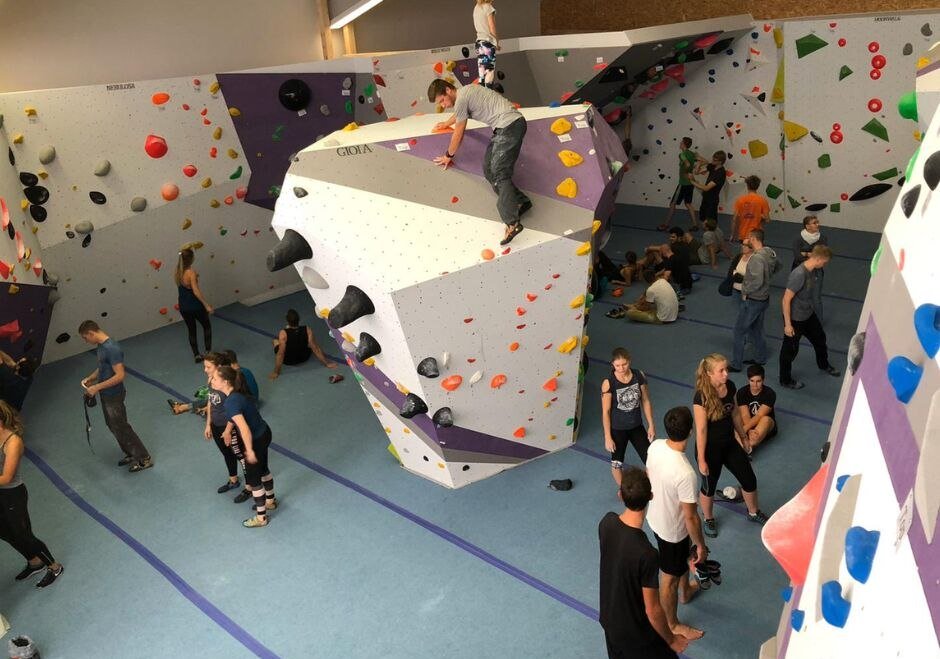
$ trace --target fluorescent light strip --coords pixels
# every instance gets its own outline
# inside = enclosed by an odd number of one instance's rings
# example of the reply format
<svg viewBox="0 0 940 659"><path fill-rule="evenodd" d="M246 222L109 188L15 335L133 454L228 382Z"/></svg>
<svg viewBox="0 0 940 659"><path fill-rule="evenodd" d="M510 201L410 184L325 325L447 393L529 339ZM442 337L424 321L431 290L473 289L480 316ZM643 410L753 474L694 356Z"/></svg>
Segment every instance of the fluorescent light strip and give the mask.
<svg viewBox="0 0 940 659"><path fill-rule="evenodd" d="M382 0L363 0L339 15L335 17L330 25L330 29L336 30L341 28L376 6L382 2Z"/></svg>

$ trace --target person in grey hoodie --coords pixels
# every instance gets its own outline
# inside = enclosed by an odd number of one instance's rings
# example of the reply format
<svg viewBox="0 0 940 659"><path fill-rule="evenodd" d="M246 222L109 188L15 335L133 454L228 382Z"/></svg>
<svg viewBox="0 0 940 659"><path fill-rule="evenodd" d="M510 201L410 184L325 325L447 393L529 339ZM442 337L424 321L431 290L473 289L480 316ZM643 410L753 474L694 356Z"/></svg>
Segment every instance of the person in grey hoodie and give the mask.
<svg viewBox="0 0 940 659"><path fill-rule="evenodd" d="M750 232L744 241L754 251L747 264L742 285L739 311L734 330L732 359L728 366L728 372L741 372L743 363L753 363L764 364L767 360L767 347L764 332L764 317L769 304L770 282L772 277L781 267L774 250L764 246L764 232L758 228ZM743 361L745 344L749 336L754 350L754 360Z"/></svg>

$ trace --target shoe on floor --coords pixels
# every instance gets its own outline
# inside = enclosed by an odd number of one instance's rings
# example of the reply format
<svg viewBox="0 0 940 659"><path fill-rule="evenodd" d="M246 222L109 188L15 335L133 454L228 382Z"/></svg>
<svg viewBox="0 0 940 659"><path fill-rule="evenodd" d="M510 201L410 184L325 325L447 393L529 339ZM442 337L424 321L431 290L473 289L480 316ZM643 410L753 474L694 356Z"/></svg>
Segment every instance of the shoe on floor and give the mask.
<svg viewBox="0 0 940 659"><path fill-rule="evenodd" d="M747 517L748 521L759 524L763 526L767 522L768 518L760 509L755 514L748 513Z"/></svg>
<svg viewBox="0 0 940 659"><path fill-rule="evenodd" d="M41 589L50 586L64 571L64 566L60 565L57 571L49 567L45 574L36 585L36 588Z"/></svg>
<svg viewBox="0 0 940 659"><path fill-rule="evenodd" d="M15 581L21 581L26 579L31 576L43 571L47 567L41 563L35 566L28 563L23 570L15 576Z"/></svg>
<svg viewBox="0 0 940 659"><path fill-rule="evenodd" d="M148 458L139 462L135 462L129 469L129 472L134 473L139 472L152 467L153 463L152 459Z"/></svg>
<svg viewBox="0 0 940 659"><path fill-rule="evenodd" d="M718 537L718 529L716 520L713 518L711 519L705 519L703 523L703 533L707 536L713 538Z"/></svg>
<svg viewBox="0 0 940 659"><path fill-rule="evenodd" d="M837 369L830 365L828 368L822 370L831 376L836 377L841 376L841 371Z"/></svg>
<svg viewBox="0 0 940 659"><path fill-rule="evenodd" d="M248 500L252 498L252 494L250 491L243 489L239 494L234 497L233 502L237 504L243 503Z"/></svg>
<svg viewBox="0 0 940 659"><path fill-rule="evenodd" d="M278 509L278 500L275 498L266 499L266 510L270 511Z"/></svg>
<svg viewBox="0 0 940 659"><path fill-rule="evenodd" d="M801 381L797 381L793 380L788 382L781 382L780 384L785 387L790 389L797 390L802 389L805 385Z"/></svg>
<svg viewBox="0 0 940 659"><path fill-rule="evenodd" d="M135 461L131 456L125 455L122 459L118 461L117 466L120 467L124 467L129 465Z"/></svg>
<svg viewBox="0 0 940 659"><path fill-rule="evenodd" d="M256 516L250 518L243 521L243 526L247 528L257 528L267 526L268 522L267 517L263 518L263 519Z"/></svg>
<svg viewBox="0 0 940 659"><path fill-rule="evenodd" d="M217 489L217 493L221 494L226 492L239 486L240 483L237 479L235 482L227 481Z"/></svg>

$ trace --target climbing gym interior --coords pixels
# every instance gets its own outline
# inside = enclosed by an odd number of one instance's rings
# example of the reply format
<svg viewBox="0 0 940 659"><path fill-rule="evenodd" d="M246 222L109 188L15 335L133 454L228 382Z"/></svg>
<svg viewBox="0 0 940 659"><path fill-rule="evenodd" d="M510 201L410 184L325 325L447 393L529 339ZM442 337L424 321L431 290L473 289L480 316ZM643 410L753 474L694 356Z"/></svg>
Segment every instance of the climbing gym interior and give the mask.
<svg viewBox="0 0 940 659"><path fill-rule="evenodd" d="M0 644L14 657L603 657L607 651L599 617L598 523L607 511L624 512L611 473L600 398L615 347L626 348L647 383L655 438L663 438L666 410L693 405L697 369L706 354L732 355L743 302L718 290L734 272L736 205L753 176L770 209L763 240L782 267L772 276L764 330L766 385L774 389L775 435L749 453L767 523L753 524L734 475L724 470L714 513L721 532L707 543L721 573L678 611L681 621L705 632L679 655L688 658L940 657L940 554L935 543L940 500L940 212L932 202L940 168L940 10L838 1L824 17L813 3L697 3L680 11L624 3L494 0L497 43L491 86L527 121L512 180L532 203L519 220L525 229L506 242L490 160L494 128L471 117L450 167L435 162L452 148L451 110L428 96L429 83L481 84L472 0L278 0L273 2L19 3L0 2L0 350L11 364L0 365L1 398L21 411L24 452L15 475L28 487L28 522L65 570L43 589L35 576L14 580L25 555L0 542ZM255 405L272 432L268 463L278 491L264 528L243 528L256 502L224 488L224 463L196 409L205 401L202 327L190 349L178 263L191 252L214 351L232 350L261 386ZM647 283L620 270L630 256L668 257L669 229L694 223L677 192L683 137L704 165L725 154L717 221L724 248L691 262L693 285L680 287L675 321L642 323L617 312L647 295ZM789 283L812 215L832 252L812 298L831 365L803 338L788 387L780 374ZM77 328L88 319L121 345L126 418L152 457L138 471L119 468L121 426L86 404L85 380L99 362ZM289 310L296 311L314 349L306 363L282 366L274 354ZM20 482L1 470L0 496ZM729 373L738 390L750 386L747 372ZM685 455L698 472L695 430ZM644 466L629 446L623 465ZM744 356L762 360L752 336Z"/></svg>

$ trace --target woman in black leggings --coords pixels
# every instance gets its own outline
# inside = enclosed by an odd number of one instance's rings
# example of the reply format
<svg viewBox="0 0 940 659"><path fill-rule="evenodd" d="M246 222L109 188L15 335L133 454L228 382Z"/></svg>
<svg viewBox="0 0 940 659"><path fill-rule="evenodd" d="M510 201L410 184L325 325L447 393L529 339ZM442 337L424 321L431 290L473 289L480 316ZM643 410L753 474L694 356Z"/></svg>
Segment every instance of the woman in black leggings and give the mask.
<svg viewBox="0 0 940 659"><path fill-rule="evenodd" d="M236 456L243 456L245 463L245 479L254 499L256 516L245 520L242 524L249 529L268 525L267 512L277 509L278 502L275 497L273 477L268 467L268 449L272 440L271 430L259 413L254 401L248 393L241 373L230 366L220 366L215 373L212 386L225 394L224 411L228 420L222 436Z"/></svg>
<svg viewBox="0 0 940 659"><path fill-rule="evenodd" d="M174 277L178 288L178 304L180 313L187 327L189 341L194 357L194 361L199 364L202 360L198 347L196 332L196 320L203 328L205 351L211 352L212 332L209 316L215 309L205 300L198 283L199 275L192 266L194 261L194 250L186 248L179 251L178 262Z"/></svg>
<svg viewBox="0 0 940 659"><path fill-rule="evenodd" d="M207 353L204 357L204 370L206 374L209 386L206 410L206 423L204 434L206 440L213 440L222 455L226 465L228 476L228 480L217 488L217 493L221 494L239 487L238 468L239 460L224 440L223 435L228 420L224 408L226 394L219 389L213 388L212 382L218 367L231 365L228 360L222 353ZM234 503L242 503L251 497L251 492L244 488L234 499Z"/></svg>
<svg viewBox="0 0 940 659"><path fill-rule="evenodd" d="M741 436L745 434L739 410L735 402L736 386L728 379L727 358L719 354L712 354L705 357L700 363L696 373L696 389L693 400L696 431L696 448L702 483L700 491L700 502L704 517L703 532L710 537L718 537L718 528L713 512L713 500L723 466L727 466L740 484L750 521L763 525L768 518L758 507L757 480L748 457L735 437L735 431Z"/></svg>
<svg viewBox="0 0 940 659"><path fill-rule="evenodd" d="M626 448L628 442L633 445L641 461L645 465L650 442L655 438L655 432L652 407L645 375L641 370L631 368L631 358L629 352L623 348L617 347L612 354L612 372L601 384L602 402L602 424L604 429L605 447L611 454L611 466L612 474L619 491ZM642 416L646 416L647 426L644 428Z"/></svg>
<svg viewBox="0 0 940 659"><path fill-rule="evenodd" d="M0 539L8 543L26 559L27 563L23 570L15 576L15 581L21 581L42 571L46 572L37 584L37 588L44 588L52 584L64 571L64 567L54 559L45 544L33 535L27 506L28 498L27 490L17 472L24 449L22 438L23 425L18 413L6 402L0 399Z"/></svg>

